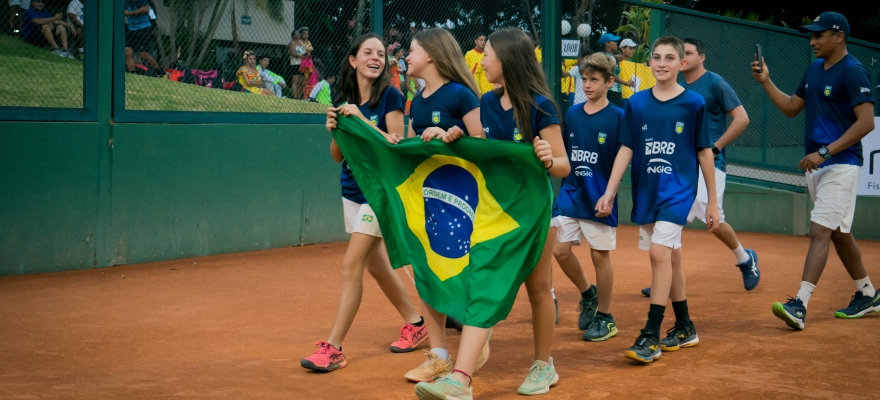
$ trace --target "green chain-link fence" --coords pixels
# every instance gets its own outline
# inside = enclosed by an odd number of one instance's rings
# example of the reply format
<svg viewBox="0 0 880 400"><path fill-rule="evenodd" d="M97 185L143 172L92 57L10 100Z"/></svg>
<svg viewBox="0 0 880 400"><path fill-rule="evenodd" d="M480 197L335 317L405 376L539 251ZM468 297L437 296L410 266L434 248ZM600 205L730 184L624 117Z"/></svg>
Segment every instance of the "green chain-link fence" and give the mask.
<svg viewBox="0 0 880 400"><path fill-rule="evenodd" d="M24 107L80 109L84 107L83 62L85 51L85 13L84 0L11 0L0 5L0 14L3 18L4 35L0 35L0 107Z"/></svg>

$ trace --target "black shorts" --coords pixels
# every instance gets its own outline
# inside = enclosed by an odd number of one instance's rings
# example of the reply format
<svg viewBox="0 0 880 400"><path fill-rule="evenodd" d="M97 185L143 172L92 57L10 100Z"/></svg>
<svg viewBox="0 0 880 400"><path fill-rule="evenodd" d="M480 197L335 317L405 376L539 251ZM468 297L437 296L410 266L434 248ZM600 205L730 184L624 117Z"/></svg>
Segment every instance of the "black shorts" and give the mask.
<svg viewBox="0 0 880 400"><path fill-rule="evenodd" d="M41 29L34 32L28 37L24 38L25 42L38 47L51 47L50 43L46 38ZM60 49L61 43L60 37L57 32L57 27L54 26L50 29L57 45L58 45Z"/></svg>
<svg viewBox="0 0 880 400"><path fill-rule="evenodd" d="M303 74L300 70L300 65L288 65L288 67L290 72L290 76L302 76Z"/></svg>
<svg viewBox="0 0 880 400"><path fill-rule="evenodd" d="M128 30L126 33L126 47L131 48L136 52L148 52L153 38L153 31L152 27L135 30Z"/></svg>

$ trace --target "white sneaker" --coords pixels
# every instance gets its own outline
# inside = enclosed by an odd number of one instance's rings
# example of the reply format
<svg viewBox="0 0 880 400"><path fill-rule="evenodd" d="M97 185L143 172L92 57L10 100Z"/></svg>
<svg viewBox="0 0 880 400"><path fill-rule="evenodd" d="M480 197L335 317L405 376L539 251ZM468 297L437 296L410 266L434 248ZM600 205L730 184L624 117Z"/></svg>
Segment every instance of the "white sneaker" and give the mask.
<svg viewBox="0 0 880 400"><path fill-rule="evenodd" d="M63 51L64 53L64 57L66 57L72 59L76 59L76 57L68 51Z"/></svg>
<svg viewBox="0 0 880 400"><path fill-rule="evenodd" d="M52 53L61 57L66 57L65 51L59 48L52 50Z"/></svg>

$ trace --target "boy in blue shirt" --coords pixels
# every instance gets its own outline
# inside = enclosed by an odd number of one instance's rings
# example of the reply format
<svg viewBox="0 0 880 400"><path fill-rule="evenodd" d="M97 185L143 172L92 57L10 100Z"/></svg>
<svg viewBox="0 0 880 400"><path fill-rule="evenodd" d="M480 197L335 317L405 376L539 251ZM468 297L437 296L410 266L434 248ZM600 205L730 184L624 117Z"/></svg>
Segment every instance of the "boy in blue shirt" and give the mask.
<svg viewBox="0 0 880 400"><path fill-rule="evenodd" d="M760 70L757 61L752 63L753 78L763 86L774 104L790 119L806 108L805 155L797 167L805 171L807 184L814 206L811 214L810 245L805 262L802 280L797 296L784 303L775 303L772 308L774 314L793 329L803 330L808 303L827 261L829 244L833 243L839 257L857 288L848 307L835 311L837 318L860 318L868 313L880 311L880 296L871 282L863 264L858 246L850 232L856 203L856 188L863 159L861 139L874 129L873 108L870 78L866 68L846 50L846 39L849 34L849 24L844 16L835 12L824 12L815 19L812 24L800 27L800 32L811 32L810 44L816 57L792 96L785 94L771 82L766 62Z"/></svg>
<svg viewBox="0 0 880 400"><path fill-rule="evenodd" d="M618 330L610 309L613 275L609 252L616 249L617 203L613 203L611 215L601 218L594 215L595 204L605 192L617 152L619 131L624 115L624 111L610 102L606 94L612 85L616 63L612 57L601 53L595 53L580 62L578 68L582 78L582 89L588 101L572 106L567 112L563 137L571 168L569 175L563 180L554 208L554 216L550 225L557 227L557 237L554 249L554 256L565 274L575 285L582 296L580 301L578 327L585 332L582 338L586 341L604 341L616 335ZM590 285L578 259L572 253L572 246L580 243L582 235L586 240L596 272L597 285Z"/></svg>
<svg viewBox="0 0 880 400"><path fill-rule="evenodd" d="M704 43L698 39L684 38L686 63L682 67L681 71L684 76L684 81L680 82L682 86L703 96L706 101L709 135L712 145L712 150L715 155L714 163L715 167L716 191L720 216L719 227L712 233L731 250L736 260L736 266L741 272L745 289L749 291L755 288L760 280L760 271L758 267L758 257L754 250L743 248L733 228L726 222L723 207L723 198L726 185L726 146L733 142L749 124L749 118L741 102L731 86L720 75L705 69L704 64L706 55ZM707 202L706 187L701 173L697 197L688 217L688 224L696 218L703 221ZM650 297L650 289L643 289L641 293ZM727 125L727 116L732 118L731 125Z"/></svg>
<svg viewBox="0 0 880 400"><path fill-rule="evenodd" d="M654 41L650 64L657 83L651 90L635 93L627 104L619 139L620 147L605 193L596 205L597 217L610 216L620 181L627 167L632 159L633 209L631 219L640 226L639 249L650 251L652 271L651 302L647 324L633 346L625 351L625 357L640 362L649 363L661 356L661 350L674 351L682 347L696 346L699 341L694 325L689 319L681 251L681 234L696 196L699 179L698 168L702 169L707 188L706 226L712 232L719 226L720 218L715 187L714 158L709 137L705 101L702 96L679 85L675 79L684 62L684 44L679 38L664 36ZM671 298L676 321L674 327L667 331L667 337L661 341L659 335L667 298Z"/></svg>

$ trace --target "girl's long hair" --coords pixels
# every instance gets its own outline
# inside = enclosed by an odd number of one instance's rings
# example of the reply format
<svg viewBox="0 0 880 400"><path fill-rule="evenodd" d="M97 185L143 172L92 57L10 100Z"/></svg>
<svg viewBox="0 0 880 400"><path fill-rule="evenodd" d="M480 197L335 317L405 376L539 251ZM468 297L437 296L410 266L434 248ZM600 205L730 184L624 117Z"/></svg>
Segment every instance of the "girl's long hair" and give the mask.
<svg viewBox="0 0 880 400"><path fill-rule="evenodd" d="M535 93L541 95L548 99L556 107L546 82L545 76L537 59L532 41L525 32L517 28L505 28L492 33L487 39L501 63L504 82L504 87L495 90L496 95L501 96L506 91L511 102L518 131L523 135L523 141L532 142L537 133L532 131L532 106L539 112L547 113L540 109L534 97Z"/></svg>
<svg viewBox="0 0 880 400"><path fill-rule="evenodd" d="M353 41L341 63L339 77L337 84L337 98L333 105L337 106L344 102L357 105L361 105L360 91L358 85L357 73L348 60L352 56L356 58L358 53L364 42L370 39L378 39L382 44L381 48L384 52L385 45L381 37L373 33L369 33L360 36ZM369 108L375 108L379 103L383 92L390 84L390 77L386 61L379 76L371 85L369 104Z"/></svg>
<svg viewBox="0 0 880 400"><path fill-rule="evenodd" d="M473 76L470 71L462 56L462 51L458 43L449 31L441 28L432 28L417 32L413 37L432 59L435 66L439 74L450 81L458 83L468 88L479 98L481 94Z"/></svg>

